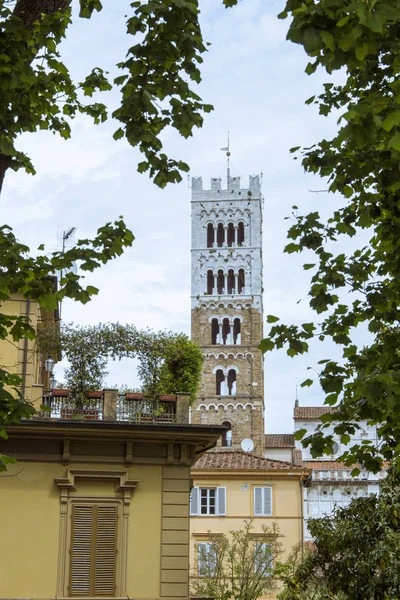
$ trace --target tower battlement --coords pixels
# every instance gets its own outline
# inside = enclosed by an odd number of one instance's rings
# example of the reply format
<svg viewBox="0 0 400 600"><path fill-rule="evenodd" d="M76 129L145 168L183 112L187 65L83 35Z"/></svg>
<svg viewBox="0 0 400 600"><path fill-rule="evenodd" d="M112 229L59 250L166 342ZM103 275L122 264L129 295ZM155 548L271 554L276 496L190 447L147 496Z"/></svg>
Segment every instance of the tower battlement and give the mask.
<svg viewBox="0 0 400 600"><path fill-rule="evenodd" d="M254 176L249 176L249 184L247 188L241 188L241 180L240 176L234 177L229 176L227 182L227 188L222 188L222 178L211 178L211 184L209 189L203 189L203 181L202 177L192 177L192 200L210 200L214 198L227 199L231 199L232 195L236 194L242 198L253 197L257 199L261 198L261 191L260 178L259 174Z"/></svg>

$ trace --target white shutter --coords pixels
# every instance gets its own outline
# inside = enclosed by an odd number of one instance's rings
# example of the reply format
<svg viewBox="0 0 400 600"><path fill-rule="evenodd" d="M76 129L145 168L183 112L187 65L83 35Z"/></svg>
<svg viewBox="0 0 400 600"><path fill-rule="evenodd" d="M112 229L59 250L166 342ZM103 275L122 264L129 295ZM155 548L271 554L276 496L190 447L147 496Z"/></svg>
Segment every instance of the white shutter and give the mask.
<svg viewBox="0 0 400 600"><path fill-rule="evenodd" d="M263 513L263 488L259 487L255 487L254 490L254 515L262 515Z"/></svg>
<svg viewBox="0 0 400 600"><path fill-rule="evenodd" d="M226 488L224 487L218 487L217 490L217 514L220 515L226 515Z"/></svg>
<svg viewBox="0 0 400 600"><path fill-rule="evenodd" d="M272 488L268 487L264 487L263 490L264 509L263 514L266 515L272 515Z"/></svg>
<svg viewBox="0 0 400 600"><path fill-rule="evenodd" d="M199 489L197 486L192 488L190 498L190 513L191 515L195 515L199 514Z"/></svg>

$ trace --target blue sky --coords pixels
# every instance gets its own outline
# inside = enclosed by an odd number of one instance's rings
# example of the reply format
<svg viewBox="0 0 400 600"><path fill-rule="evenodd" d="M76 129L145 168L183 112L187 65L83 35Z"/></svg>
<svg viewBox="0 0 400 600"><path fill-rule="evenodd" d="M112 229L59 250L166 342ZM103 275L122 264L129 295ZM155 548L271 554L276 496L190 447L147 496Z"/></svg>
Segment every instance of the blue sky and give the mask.
<svg viewBox="0 0 400 600"><path fill-rule="evenodd" d="M326 182L305 173L289 152L291 146L307 146L331 134L336 128L335 120L319 116L316 108L303 105L306 99L319 91L328 76L320 72L309 78L303 71L308 61L302 49L284 40L289 21L279 21L276 16L284 7L284 0L242 0L236 8L227 10L216 0L200 0L203 34L211 44L203 66L203 83L197 88L204 101L214 104L214 112L206 116L204 126L187 141L171 130L163 139L167 152L190 163L192 176L202 176L205 183L212 177L225 176L225 155L221 151L230 130L233 175L242 175L245 186L249 174L263 173L264 215L264 313L280 316L284 322L301 323L313 319L306 300L309 276L301 268L307 257L283 255L291 206L296 203L301 213L318 208L324 210L336 200L330 196L309 192L326 188ZM190 191L187 180L161 191L135 169L141 155L124 141L115 142L111 137L117 126L111 120L96 128L89 120L79 117L72 124L73 140L65 141L45 132L24 135L19 142L19 148L28 152L37 170L35 178L20 172L7 174L1 202L2 221L13 226L20 240L34 248L43 242L49 250L59 248L61 230L75 226L79 237L93 236L98 227L122 214L136 237L133 247L119 259L87 277L87 282L101 289L99 295L85 307L67 300L63 306L63 319L81 324L114 321L133 323L137 326L190 332ZM129 2L122 0L104 0L105 9L88 21L75 18L62 47L62 55L75 78L80 79L96 65L117 75L115 64L123 58L133 39L125 35L124 15L129 13ZM268 432L289 432L293 430L292 413L297 386L310 375L307 366L315 368L318 360L331 356L332 348L314 346L307 357L289 359L284 352L268 353L265 363L266 428ZM130 361L110 364L108 385L137 384L135 363ZM318 386L297 390L300 404L322 404L322 396ZM118 90L101 96L112 110L119 103ZM56 378L62 381L62 365L57 365Z"/></svg>

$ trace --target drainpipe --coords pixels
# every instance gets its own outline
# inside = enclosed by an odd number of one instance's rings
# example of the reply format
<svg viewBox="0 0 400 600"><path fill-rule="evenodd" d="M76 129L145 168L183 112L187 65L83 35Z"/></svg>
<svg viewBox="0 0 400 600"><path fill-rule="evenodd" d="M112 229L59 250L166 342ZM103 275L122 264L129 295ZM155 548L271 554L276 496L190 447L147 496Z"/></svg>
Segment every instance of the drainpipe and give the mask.
<svg viewBox="0 0 400 600"><path fill-rule="evenodd" d="M22 398L25 399L26 386L27 370L28 351L28 347L29 341L27 337L24 338L23 356L22 379ZM26 302L26 316L29 324L30 318L30 314L31 300L28 298Z"/></svg>

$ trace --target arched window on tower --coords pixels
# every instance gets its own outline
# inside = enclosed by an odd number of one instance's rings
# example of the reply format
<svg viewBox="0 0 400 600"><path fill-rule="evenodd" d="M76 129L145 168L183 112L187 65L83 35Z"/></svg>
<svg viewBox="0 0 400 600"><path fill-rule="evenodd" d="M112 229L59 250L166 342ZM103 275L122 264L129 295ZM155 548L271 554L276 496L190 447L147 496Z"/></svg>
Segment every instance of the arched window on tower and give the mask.
<svg viewBox="0 0 400 600"><path fill-rule="evenodd" d="M219 294L223 294L225 291L225 278L224 273L222 269L219 269L217 275L217 293Z"/></svg>
<svg viewBox="0 0 400 600"><path fill-rule="evenodd" d="M228 372L227 380L228 394L229 395L231 396L236 395L236 373L235 369L230 369Z"/></svg>
<svg viewBox="0 0 400 600"><path fill-rule="evenodd" d="M227 234L227 243L228 247L231 247L235 245L235 231L233 223L229 223L228 225Z"/></svg>
<svg viewBox="0 0 400 600"><path fill-rule="evenodd" d="M240 345L241 343L241 322L239 318L235 318L234 320L233 335L233 344L236 345Z"/></svg>
<svg viewBox="0 0 400 600"><path fill-rule="evenodd" d="M238 276L238 294L242 294L244 293L245 283L245 274L244 269L239 269Z"/></svg>
<svg viewBox="0 0 400 600"><path fill-rule="evenodd" d="M211 345L215 345L219 343L219 325L218 320L217 318L213 318L211 322Z"/></svg>
<svg viewBox="0 0 400 600"><path fill-rule="evenodd" d="M213 224L209 223L207 226L207 248L212 248L214 245L214 228Z"/></svg>
<svg viewBox="0 0 400 600"><path fill-rule="evenodd" d="M231 425L229 422L226 421L221 424L229 429L222 435L221 442L223 447L232 447L232 432Z"/></svg>
<svg viewBox="0 0 400 600"><path fill-rule="evenodd" d="M227 280L228 288L227 293L230 294L234 294L235 292L235 277L233 269L229 269L228 272L228 282Z"/></svg>
<svg viewBox="0 0 400 600"><path fill-rule="evenodd" d="M207 273L207 294L211 294L213 293L214 285L214 275L212 270L208 270Z"/></svg>
<svg viewBox="0 0 400 600"><path fill-rule="evenodd" d="M238 225L238 246L242 246L244 243L244 224L243 222L239 222Z"/></svg>
<svg viewBox="0 0 400 600"><path fill-rule="evenodd" d="M225 392L226 387L225 382L225 377L224 373L222 369L218 369L216 372L216 395L226 395L226 390Z"/></svg>
<svg viewBox="0 0 400 600"><path fill-rule="evenodd" d="M229 320L228 318L224 318L222 324L222 343L225 345L230 343L229 339L230 337L230 327Z"/></svg>
<svg viewBox="0 0 400 600"><path fill-rule="evenodd" d="M224 227L222 223L219 223L217 229L217 245L218 247L222 247L224 243Z"/></svg>

